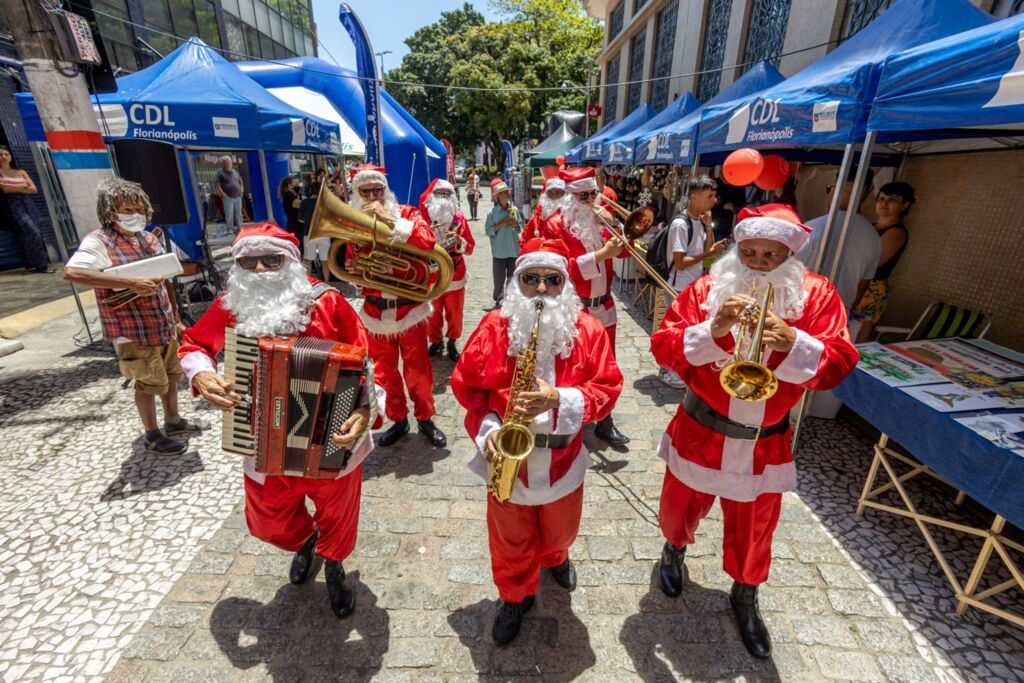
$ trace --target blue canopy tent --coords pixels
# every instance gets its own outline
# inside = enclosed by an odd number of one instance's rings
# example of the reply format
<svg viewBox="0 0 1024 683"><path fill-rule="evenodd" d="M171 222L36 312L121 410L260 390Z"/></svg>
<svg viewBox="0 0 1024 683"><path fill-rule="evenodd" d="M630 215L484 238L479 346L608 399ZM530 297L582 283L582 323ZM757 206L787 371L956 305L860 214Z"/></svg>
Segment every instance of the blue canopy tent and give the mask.
<svg viewBox="0 0 1024 683"><path fill-rule="evenodd" d="M669 123L681 119L702 105L689 91L679 96L666 108L655 116L631 131L613 134L605 143L601 158L604 164L617 163L633 165L636 143L638 138Z"/></svg>
<svg viewBox="0 0 1024 683"><path fill-rule="evenodd" d="M568 165L570 163L577 164L582 163L584 150L587 140L585 139L565 155L565 161ZM601 135L609 131L618 124L618 120L612 119L604 124L601 128L597 130L591 138Z"/></svg>
<svg viewBox="0 0 1024 683"><path fill-rule="evenodd" d="M766 60L758 63L707 103L678 119L647 130L636 139L636 149L633 162L638 165L667 163L691 165L694 161L697 147L693 144L704 110L708 107L738 99L772 86L783 81L785 77Z"/></svg>
<svg viewBox="0 0 1024 683"><path fill-rule="evenodd" d="M634 130L655 116L656 112L649 103L643 103L614 125L601 131L584 141L581 161L601 161L605 142L617 136L624 135Z"/></svg>
<svg viewBox="0 0 1024 683"><path fill-rule="evenodd" d="M388 172L389 184L403 203L414 203L433 178L445 176L445 147L384 91L382 97L382 128L384 143L384 164ZM302 57L272 62L248 62L237 64L241 71L265 88L301 87L323 95L344 119L361 137L365 135L366 110L364 97L355 72L311 57Z"/></svg>

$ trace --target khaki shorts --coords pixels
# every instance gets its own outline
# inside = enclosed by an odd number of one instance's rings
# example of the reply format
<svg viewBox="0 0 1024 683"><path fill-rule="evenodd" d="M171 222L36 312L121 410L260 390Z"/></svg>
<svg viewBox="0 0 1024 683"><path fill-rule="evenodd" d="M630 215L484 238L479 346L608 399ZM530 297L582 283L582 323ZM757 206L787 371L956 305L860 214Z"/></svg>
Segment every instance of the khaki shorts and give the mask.
<svg viewBox="0 0 1024 683"><path fill-rule="evenodd" d="M184 374L177 355L178 342L174 340L163 346L145 346L129 341L117 345L117 353L119 360L119 369L122 376L135 382L136 392L154 395L166 394L171 384L175 384L181 380Z"/></svg>

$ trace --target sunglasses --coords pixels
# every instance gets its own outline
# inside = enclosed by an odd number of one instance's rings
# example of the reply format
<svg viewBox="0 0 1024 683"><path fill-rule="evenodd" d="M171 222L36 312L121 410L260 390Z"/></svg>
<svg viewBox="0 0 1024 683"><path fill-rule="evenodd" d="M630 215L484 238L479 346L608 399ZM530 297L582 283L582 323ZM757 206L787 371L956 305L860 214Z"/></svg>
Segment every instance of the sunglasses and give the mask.
<svg viewBox="0 0 1024 683"><path fill-rule="evenodd" d="M367 189L360 188L358 191L360 196L364 197L377 196L382 196L386 190L382 187L378 188L365 188Z"/></svg>
<svg viewBox="0 0 1024 683"><path fill-rule="evenodd" d="M588 191L582 192L574 193L577 198L581 200L585 200L591 198L596 198L599 193L598 191Z"/></svg>
<svg viewBox="0 0 1024 683"><path fill-rule="evenodd" d="M443 198L449 198L453 196L453 192L446 190L435 190L433 193L435 196Z"/></svg>
<svg viewBox="0 0 1024 683"><path fill-rule="evenodd" d="M236 263L242 268L246 270L252 271L256 269L258 264L261 263L269 270L277 270L282 267L284 260L284 256L280 254L268 254L260 256L244 256L236 259Z"/></svg>
<svg viewBox="0 0 1024 683"><path fill-rule="evenodd" d="M564 282L564 277L560 274L551 274L543 276L533 273L522 273L519 278L521 284L530 287L538 287L542 280L548 289L560 286Z"/></svg>

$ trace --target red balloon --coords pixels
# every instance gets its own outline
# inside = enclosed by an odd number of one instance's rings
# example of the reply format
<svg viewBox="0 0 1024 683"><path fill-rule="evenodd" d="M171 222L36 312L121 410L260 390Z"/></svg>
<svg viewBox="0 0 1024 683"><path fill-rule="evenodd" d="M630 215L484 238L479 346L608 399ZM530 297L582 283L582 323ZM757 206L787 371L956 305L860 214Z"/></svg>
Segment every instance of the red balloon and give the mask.
<svg viewBox="0 0 1024 683"><path fill-rule="evenodd" d="M758 177L754 180L754 184L761 189L766 190L773 190L783 186L790 175L790 166L788 162L780 156L774 155L767 155L763 157L764 163L763 169Z"/></svg>
<svg viewBox="0 0 1024 683"><path fill-rule="evenodd" d="M764 166L764 159L758 151L750 148L741 148L731 153L726 159L723 165L723 176L728 183L734 186L744 186L754 181L761 173Z"/></svg>
<svg viewBox="0 0 1024 683"><path fill-rule="evenodd" d="M558 155L555 160L557 165L561 166L564 165L565 159L563 155Z"/></svg>

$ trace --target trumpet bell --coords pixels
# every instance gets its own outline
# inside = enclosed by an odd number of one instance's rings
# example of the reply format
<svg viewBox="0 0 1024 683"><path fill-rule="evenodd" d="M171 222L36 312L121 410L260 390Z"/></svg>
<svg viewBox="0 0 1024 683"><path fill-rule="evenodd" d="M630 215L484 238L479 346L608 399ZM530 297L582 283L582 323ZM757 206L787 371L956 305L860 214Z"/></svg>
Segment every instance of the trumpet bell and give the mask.
<svg viewBox="0 0 1024 683"><path fill-rule="evenodd" d="M720 383L724 390L731 396L741 400L754 402L767 400L775 394L778 388L778 382L774 373L765 366L753 361L739 361L728 364L720 373Z"/></svg>

